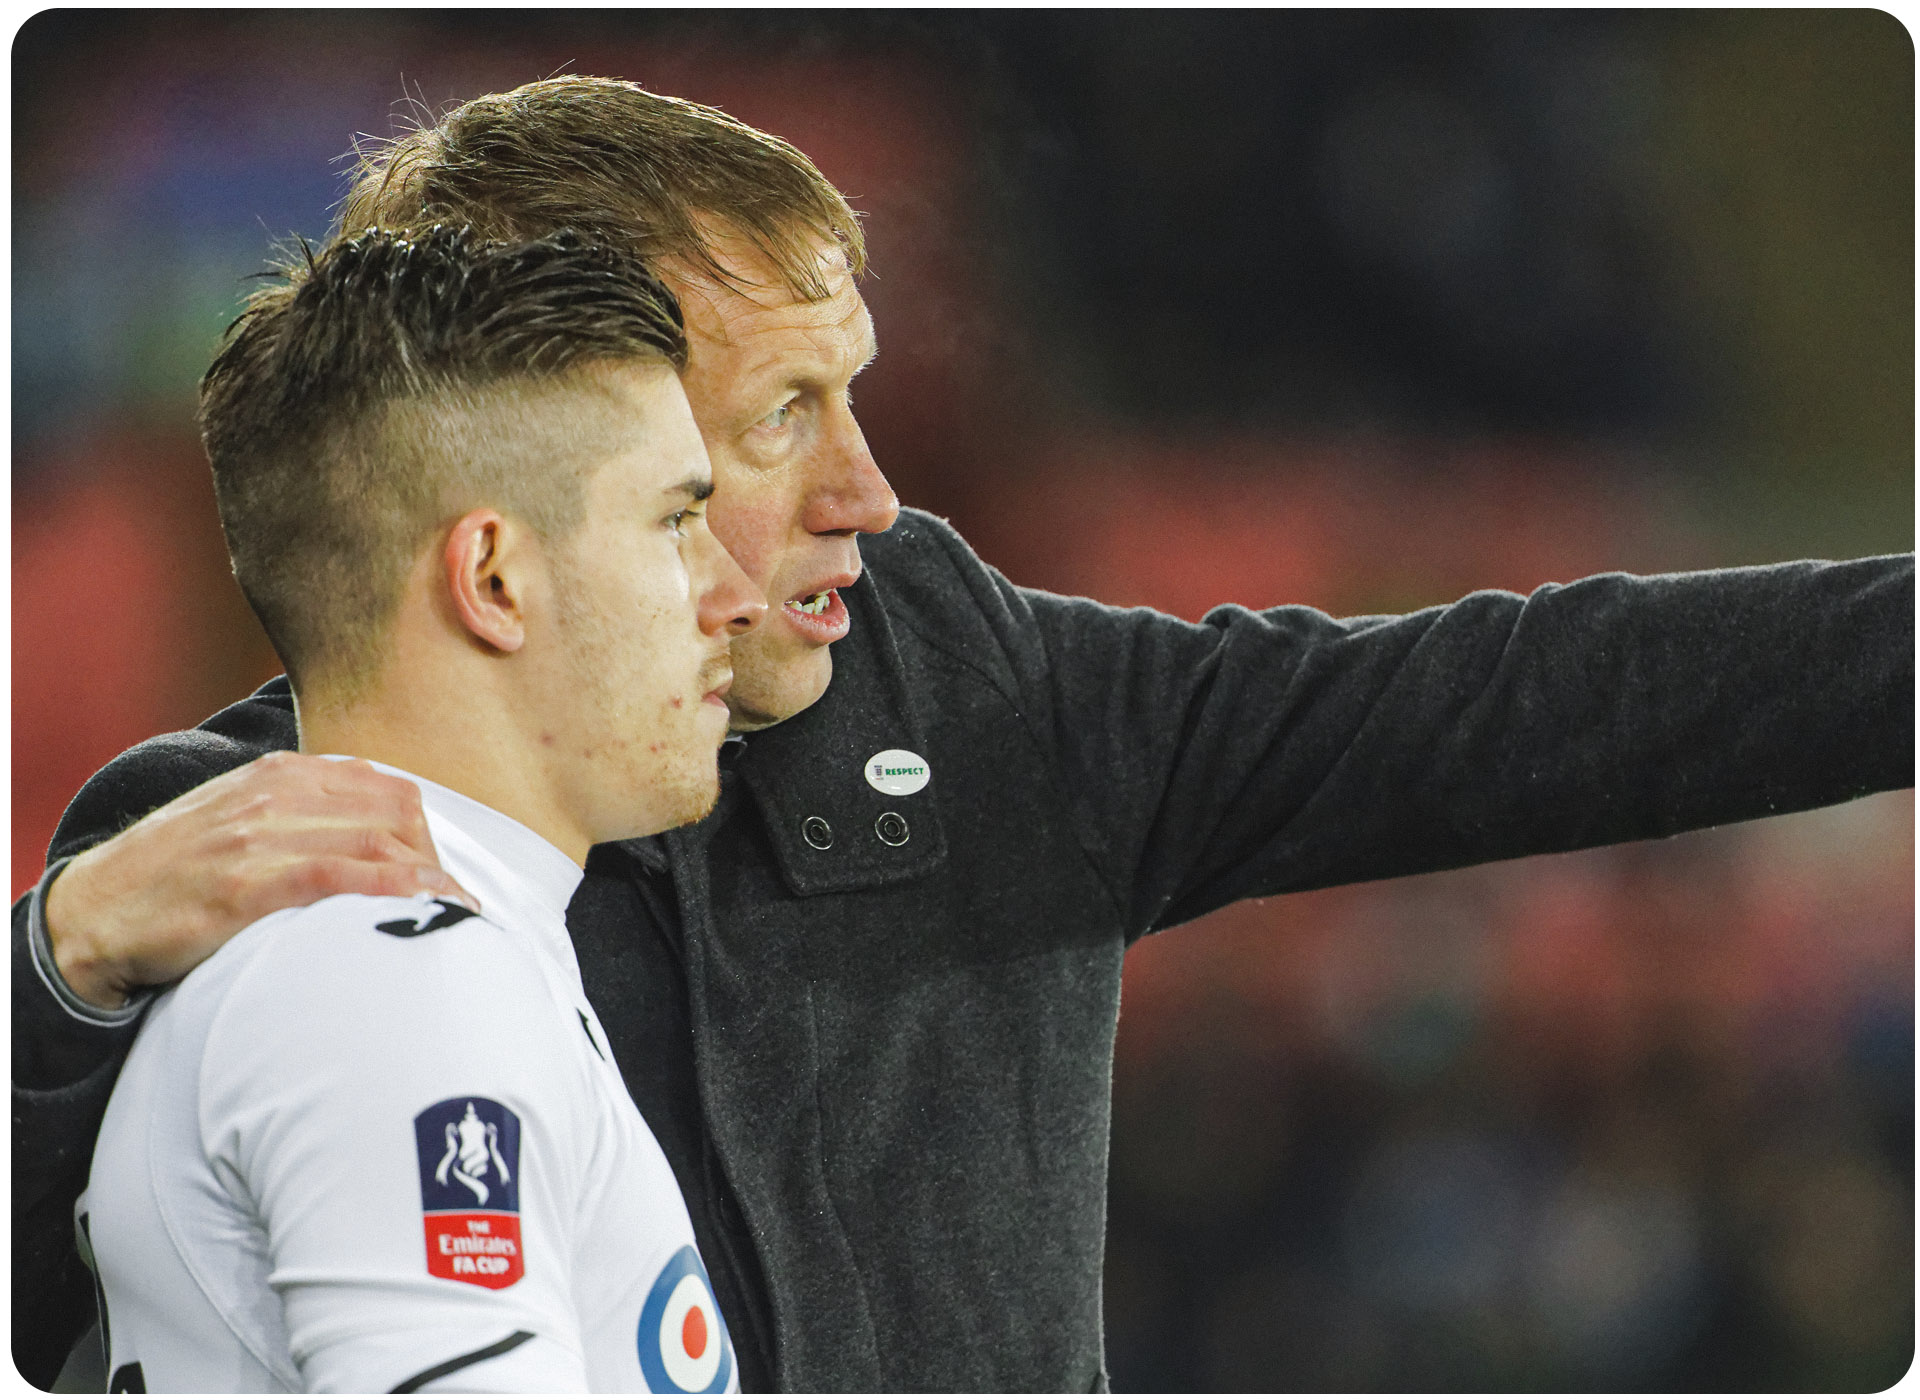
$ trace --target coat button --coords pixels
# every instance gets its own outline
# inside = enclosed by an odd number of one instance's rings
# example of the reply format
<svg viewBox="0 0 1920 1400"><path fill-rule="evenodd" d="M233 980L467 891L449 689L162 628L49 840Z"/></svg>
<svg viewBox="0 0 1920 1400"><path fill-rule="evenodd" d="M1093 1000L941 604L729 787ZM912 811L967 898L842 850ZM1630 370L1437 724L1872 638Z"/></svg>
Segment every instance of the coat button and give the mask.
<svg viewBox="0 0 1920 1400"><path fill-rule="evenodd" d="M903 845L908 841L910 834L908 824L903 816L895 812L888 811L881 814L875 824L875 831L881 841L892 848Z"/></svg>
<svg viewBox="0 0 1920 1400"><path fill-rule="evenodd" d="M802 821L802 838L814 849L824 851L833 845L833 834L830 826L826 820L818 816L811 816Z"/></svg>

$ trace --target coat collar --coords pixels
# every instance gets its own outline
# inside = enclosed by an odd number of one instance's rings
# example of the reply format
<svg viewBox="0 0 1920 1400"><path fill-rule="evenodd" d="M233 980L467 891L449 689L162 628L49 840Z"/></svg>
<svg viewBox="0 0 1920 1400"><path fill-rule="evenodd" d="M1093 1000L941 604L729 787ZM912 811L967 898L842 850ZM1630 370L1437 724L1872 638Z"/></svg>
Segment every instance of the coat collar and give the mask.
<svg viewBox="0 0 1920 1400"><path fill-rule="evenodd" d="M889 618L871 572L841 593L853 621L848 636L833 646L834 675L823 698L794 718L749 736L734 767L759 809L784 880L796 895L813 895L889 885L922 876L945 862L948 849L940 816L938 775L917 793L893 796L877 790L866 781L866 769L876 754L901 749L930 759L925 735L910 703L906 677ZM831 843L819 848L824 821Z"/></svg>

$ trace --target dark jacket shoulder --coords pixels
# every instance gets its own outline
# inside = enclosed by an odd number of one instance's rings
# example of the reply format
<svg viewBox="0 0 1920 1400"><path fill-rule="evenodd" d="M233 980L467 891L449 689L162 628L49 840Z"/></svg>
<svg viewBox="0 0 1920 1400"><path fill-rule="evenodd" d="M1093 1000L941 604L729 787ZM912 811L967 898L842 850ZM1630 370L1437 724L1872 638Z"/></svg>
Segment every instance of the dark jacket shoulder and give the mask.
<svg viewBox="0 0 1920 1400"><path fill-rule="evenodd" d="M298 741L291 692L285 677L277 677L243 700L222 710L194 729L151 738L121 754L89 779L64 812L49 849L48 864L92 847L199 785L273 751L294 749Z"/></svg>
<svg viewBox="0 0 1920 1400"><path fill-rule="evenodd" d="M863 560L891 624L924 646L959 663L995 690L1050 749L1058 721L1070 729L1092 722L1079 688L1106 695L1144 639L1151 649L1170 646L1181 655L1168 658L1174 670L1187 670L1219 640L1212 630L1143 608L1122 608L1018 586L980 558L947 520L905 507L891 531L861 540Z"/></svg>
<svg viewBox="0 0 1920 1400"><path fill-rule="evenodd" d="M919 510L903 507L895 526L885 533L861 539L862 559L893 622L917 632L926 643L995 673L998 679L1009 680L1006 651L1018 645L1022 612L1019 593L999 572L981 560L948 521Z"/></svg>

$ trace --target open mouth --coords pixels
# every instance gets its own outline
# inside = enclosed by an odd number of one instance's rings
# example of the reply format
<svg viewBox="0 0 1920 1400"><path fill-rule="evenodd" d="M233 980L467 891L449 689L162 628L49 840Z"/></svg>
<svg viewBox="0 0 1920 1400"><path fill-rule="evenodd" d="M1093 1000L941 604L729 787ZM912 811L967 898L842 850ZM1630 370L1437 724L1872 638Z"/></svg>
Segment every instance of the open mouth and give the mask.
<svg viewBox="0 0 1920 1400"><path fill-rule="evenodd" d="M781 610L787 627L811 644L829 644L846 636L849 624L848 612L836 586L787 600Z"/></svg>

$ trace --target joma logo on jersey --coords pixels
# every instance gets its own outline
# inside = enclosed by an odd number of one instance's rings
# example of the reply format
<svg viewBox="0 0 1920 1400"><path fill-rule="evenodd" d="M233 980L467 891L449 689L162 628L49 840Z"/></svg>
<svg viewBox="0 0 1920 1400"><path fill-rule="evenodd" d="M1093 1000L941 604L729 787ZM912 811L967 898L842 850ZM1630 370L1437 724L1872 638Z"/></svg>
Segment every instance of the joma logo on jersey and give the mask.
<svg viewBox="0 0 1920 1400"><path fill-rule="evenodd" d="M423 1208L427 1267L433 1276L490 1288L505 1288L525 1274L519 1215L519 1120L506 1106L481 1096L448 1099L427 1108L414 1119Z"/></svg>

